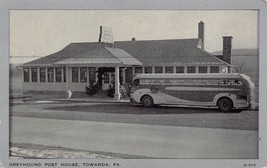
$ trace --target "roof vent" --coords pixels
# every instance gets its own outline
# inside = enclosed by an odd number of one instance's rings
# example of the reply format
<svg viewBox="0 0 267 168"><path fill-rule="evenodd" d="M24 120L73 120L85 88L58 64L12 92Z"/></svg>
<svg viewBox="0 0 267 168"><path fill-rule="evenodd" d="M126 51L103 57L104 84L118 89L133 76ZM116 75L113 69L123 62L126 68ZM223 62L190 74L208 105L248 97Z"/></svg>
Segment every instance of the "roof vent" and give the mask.
<svg viewBox="0 0 267 168"><path fill-rule="evenodd" d="M132 41L136 41L136 38L134 37L132 37Z"/></svg>

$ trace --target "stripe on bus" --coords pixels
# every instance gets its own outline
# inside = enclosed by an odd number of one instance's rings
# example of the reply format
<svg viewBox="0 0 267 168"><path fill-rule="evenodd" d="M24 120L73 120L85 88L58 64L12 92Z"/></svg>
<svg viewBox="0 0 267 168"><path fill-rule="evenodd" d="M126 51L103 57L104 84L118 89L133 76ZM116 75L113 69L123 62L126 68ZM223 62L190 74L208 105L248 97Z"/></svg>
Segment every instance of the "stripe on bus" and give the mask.
<svg viewBox="0 0 267 168"><path fill-rule="evenodd" d="M215 87L217 88L207 87L165 87L165 90L178 91L237 91L241 89L229 88L221 88Z"/></svg>

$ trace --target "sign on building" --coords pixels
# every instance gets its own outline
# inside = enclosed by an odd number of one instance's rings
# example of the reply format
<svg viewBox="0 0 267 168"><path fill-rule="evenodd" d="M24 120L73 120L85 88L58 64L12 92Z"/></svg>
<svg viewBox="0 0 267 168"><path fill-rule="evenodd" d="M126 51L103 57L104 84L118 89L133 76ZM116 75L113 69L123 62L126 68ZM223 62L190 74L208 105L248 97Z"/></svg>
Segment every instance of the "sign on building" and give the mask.
<svg viewBox="0 0 267 168"><path fill-rule="evenodd" d="M99 42L109 43L113 44L114 43L113 38L112 28L100 26L100 29Z"/></svg>

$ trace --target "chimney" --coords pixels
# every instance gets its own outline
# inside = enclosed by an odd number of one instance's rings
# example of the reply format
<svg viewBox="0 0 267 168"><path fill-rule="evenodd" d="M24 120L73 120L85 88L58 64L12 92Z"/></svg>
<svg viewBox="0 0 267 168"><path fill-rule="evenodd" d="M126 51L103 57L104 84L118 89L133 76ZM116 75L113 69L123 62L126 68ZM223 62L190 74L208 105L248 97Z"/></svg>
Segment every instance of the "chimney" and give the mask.
<svg viewBox="0 0 267 168"><path fill-rule="evenodd" d="M202 47L200 48L204 49L204 22L202 21L200 21L198 25L198 39L201 39L202 43Z"/></svg>
<svg viewBox="0 0 267 168"><path fill-rule="evenodd" d="M234 37L230 36L223 36L223 60L228 63L231 64L231 58L232 42L232 38Z"/></svg>

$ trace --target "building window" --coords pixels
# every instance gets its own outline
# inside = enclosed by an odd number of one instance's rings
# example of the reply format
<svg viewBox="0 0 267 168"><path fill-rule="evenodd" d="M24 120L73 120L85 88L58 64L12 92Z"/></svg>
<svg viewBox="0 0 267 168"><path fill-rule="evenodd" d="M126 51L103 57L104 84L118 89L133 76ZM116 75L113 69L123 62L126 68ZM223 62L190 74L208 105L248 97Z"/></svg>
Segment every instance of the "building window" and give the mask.
<svg viewBox="0 0 267 168"><path fill-rule="evenodd" d="M31 68L31 70L32 82L37 82L38 78L37 80L37 68Z"/></svg>
<svg viewBox="0 0 267 168"><path fill-rule="evenodd" d="M39 70L40 82L46 82L46 69L44 68L40 68Z"/></svg>
<svg viewBox="0 0 267 168"><path fill-rule="evenodd" d="M183 66L180 66L176 67L176 73L184 73L184 67Z"/></svg>
<svg viewBox="0 0 267 168"><path fill-rule="evenodd" d="M163 73L163 67L155 67L155 73Z"/></svg>
<svg viewBox="0 0 267 168"><path fill-rule="evenodd" d="M48 75L48 82L54 82L54 68L49 68L47 69Z"/></svg>
<svg viewBox="0 0 267 168"><path fill-rule="evenodd" d="M196 67L194 66L188 66L187 69L187 73L196 73Z"/></svg>
<svg viewBox="0 0 267 168"><path fill-rule="evenodd" d="M219 66L211 66L210 69L210 73L219 73Z"/></svg>
<svg viewBox="0 0 267 168"><path fill-rule="evenodd" d="M108 84L110 80L109 79L109 74L111 73L105 73L104 76L103 80L105 84Z"/></svg>
<svg viewBox="0 0 267 168"><path fill-rule="evenodd" d="M78 82L78 67L73 67L72 70L72 82Z"/></svg>
<svg viewBox="0 0 267 168"><path fill-rule="evenodd" d="M173 73L173 67L169 66L167 67L165 67L165 73Z"/></svg>
<svg viewBox="0 0 267 168"><path fill-rule="evenodd" d="M80 82L82 83L86 83L87 81L87 68L85 67L81 67L80 70Z"/></svg>
<svg viewBox="0 0 267 168"><path fill-rule="evenodd" d="M152 67L145 67L145 73L152 73Z"/></svg>
<svg viewBox="0 0 267 168"><path fill-rule="evenodd" d="M24 82L29 82L29 68L23 68L23 72Z"/></svg>
<svg viewBox="0 0 267 168"><path fill-rule="evenodd" d="M57 67L55 68L56 74L56 82L62 82L62 68L61 67Z"/></svg>
<svg viewBox="0 0 267 168"><path fill-rule="evenodd" d="M135 67L135 73L142 73L142 67Z"/></svg>
<svg viewBox="0 0 267 168"><path fill-rule="evenodd" d="M199 73L207 73L207 67L205 66L199 66Z"/></svg>
<svg viewBox="0 0 267 168"><path fill-rule="evenodd" d="M66 82L66 69L67 68L63 67L63 82Z"/></svg>

